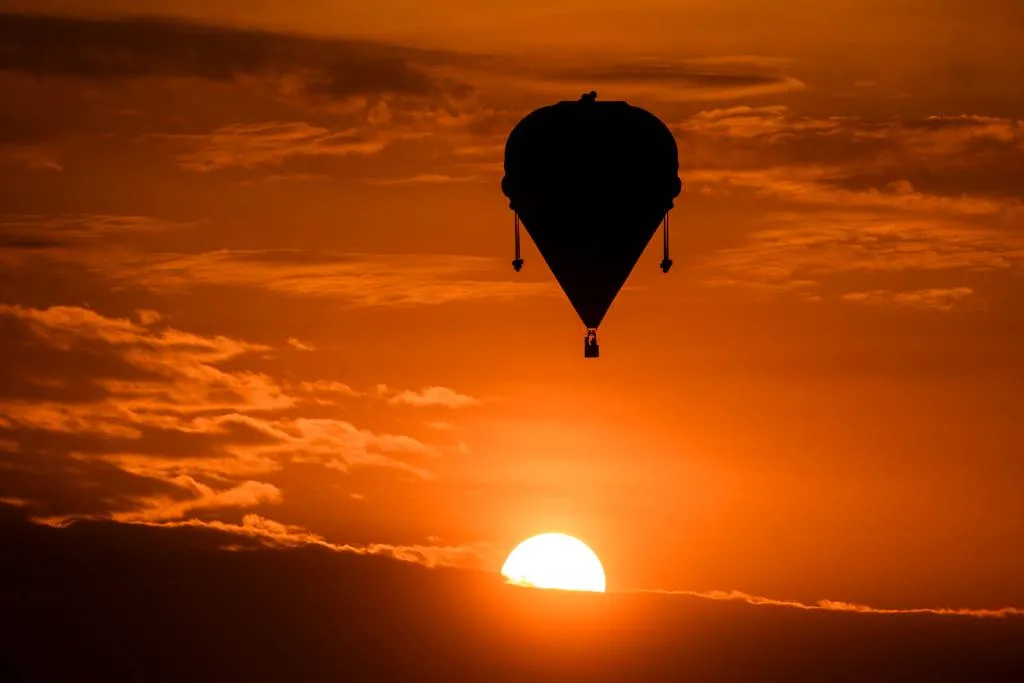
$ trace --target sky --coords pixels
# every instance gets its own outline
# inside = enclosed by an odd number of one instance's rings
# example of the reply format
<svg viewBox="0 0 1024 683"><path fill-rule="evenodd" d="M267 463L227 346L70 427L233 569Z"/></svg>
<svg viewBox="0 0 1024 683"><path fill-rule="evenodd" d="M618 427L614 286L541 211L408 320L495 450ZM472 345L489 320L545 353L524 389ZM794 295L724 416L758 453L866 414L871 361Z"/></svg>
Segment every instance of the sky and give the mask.
<svg viewBox="0 0 1024 683"><path fill-rule="evenodd" d="M170 530L202 530L276 546L308 545L424 565L495 572L519 540L548 530L573 534L596 550L613 591L737 592L774 601L834 601L885 609L1024 607L1024 476L1021 380L1024 129L1024 7L1010 0L821 2L537 0L502 2L154 0L145 6L125 0L0 0L0 500L35 527ZM530 110L592 90L646 108L668 124L678 142L684 191L672 213L673 271L664 276L653 243L604 320L599 361L582 359L580 323L529 239L522 273L511 271L513 217L500 188L504 140Z"/></svg>

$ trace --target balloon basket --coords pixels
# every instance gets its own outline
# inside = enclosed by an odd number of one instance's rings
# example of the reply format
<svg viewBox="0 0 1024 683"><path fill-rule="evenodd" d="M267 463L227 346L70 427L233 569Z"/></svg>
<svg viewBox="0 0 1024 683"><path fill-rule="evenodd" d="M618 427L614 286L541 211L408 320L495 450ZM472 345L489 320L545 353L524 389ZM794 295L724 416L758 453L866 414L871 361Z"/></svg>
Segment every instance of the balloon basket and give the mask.
<svg viewBox="0 0 1024 683"><path fill-rule="evenodd" d="M599 347L596 336L596 331L590 329L585 337L585 341L584 358L599 358Z"/></svg>

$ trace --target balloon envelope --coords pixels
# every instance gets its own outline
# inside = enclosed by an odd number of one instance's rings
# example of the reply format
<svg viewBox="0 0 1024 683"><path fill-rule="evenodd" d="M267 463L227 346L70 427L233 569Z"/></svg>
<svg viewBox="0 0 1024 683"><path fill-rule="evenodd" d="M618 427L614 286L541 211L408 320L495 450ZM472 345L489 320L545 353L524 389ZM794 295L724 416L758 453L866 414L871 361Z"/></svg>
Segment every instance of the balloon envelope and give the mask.
<svg viewBox="0 0 1024 683"><path fill-rule="evenodd" d="M586 327L597 328L681 189L677 145L669 129L653 114L620 101L595 102L592 95L577 101L565 101L536 110L520 121L510 134L505 149L505 175L501 188Z"/></svg>

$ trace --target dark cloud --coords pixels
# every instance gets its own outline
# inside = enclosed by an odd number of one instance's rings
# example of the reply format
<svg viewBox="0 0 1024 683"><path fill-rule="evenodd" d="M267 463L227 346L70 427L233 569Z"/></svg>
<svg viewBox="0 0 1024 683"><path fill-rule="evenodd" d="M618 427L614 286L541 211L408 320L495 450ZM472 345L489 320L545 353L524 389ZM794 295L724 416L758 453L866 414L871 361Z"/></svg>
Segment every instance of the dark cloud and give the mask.
<svg viewBox="0 0 1024 683"><path fill-rule="evenodd" d="M12 453L0 452L0 498L16 498L22 500L27 511L38 516L59 516L75 514L102 515L135 509L137 499L149 496L173 496L184 497L180 488L173 483L131 473L113 464L73 454L62 448L64 440L48 438L45 434L3 432L6 437L16 437L19 451Z"/></svg>
<svg viewBox="0 0 1024 683"><path fill-rule="evenodd" d="M553 79L571 81L588 80L611 83L628 83L659 82L706 87L719 87L726 88L780 84L786 82L786 76L770 74L746 73L728 73L724 71L712 71L706 67L689 66L680 64L623 64L601 67L571 69L560 71L553 71L548 74Z"/></svg>
<svg viewBox="0 0 1024 683"><path fill-rule="evenodd" d="M12 103L8 100L0 105L0 150L13 143L19 146L45 142L52 137L55 127L52 122L38 116L26 116L12 110Z"/></svg>
<svg viewBox="0 0 1024 683"><path fill-rule="evenodd" d="M96 245L103 242L108 244L121 238L155 233L187 227L186 225L139 216L128 216L84 214L80 215L9 215L0 217L0 250L7 249L41 250L60 247Z"/></svg>
<svg viewBox="0 0 1024 683"><path fill-rule="evenodd" d="M575 64L571 61L556 67L548 65L520 65L513 77L530 72L529 80L521 80L518 84L521 88L561 94L560 99L565 99L565 89L598 89L599 94L611 99L641 98L649 102L669 103L702 100L724 100L802 90L806 87L802 81L784 72L776 65L724 60L714 63L702 61L646 62L617 62L606 60Z"/></svg>
<svg viewBox="0 0 1024 683"><path fill-rule="evenodd" d="M430 73L428 65L456 59L450 55L363 41L333 40L231 28L200 25L165 19L88 19L35 15L0 14L0 69L42 76L66 76L97 80L112 80L155 77L177 77L230 81L246 77L280 78L298 77L306 94L332 99L391 94L418 97L441 95L463 97L471 92L469 85Z"/></svg>
<svg viewBox="0 0 1024 683"><path fill-rule="evenodd" d="M676 681L683 672L687 681L768 680L795 683L828 680L868 680L880 683L942 680L951 683L1020 681L1024 674L1024 619L980 619L930 614L872 614L840 609L794 609L792 603L773 601L757 605L690 595L594 594L533 590L503 585L496 573L416 566L421 563L394 561L394 550L338 552L295 529L250 515L238 524L192 524L158 528L136 524L84 523L61 529L25 525L22 510L0 506L0 530L5 540L5 561L0 564L0 597L7 627L0 643L0 672L9 680L48 681L80 680L215 681L243 680L460 681Z"/></svg>
<svg viewBox="0 0 1024 683"><path fill-rule="evenodd" d="M31 171L62 171L63 167L58 159L59 155L52 149L45 145L19 144L8 144L0 143L0 166L12 166L25 168Z"/></svg>

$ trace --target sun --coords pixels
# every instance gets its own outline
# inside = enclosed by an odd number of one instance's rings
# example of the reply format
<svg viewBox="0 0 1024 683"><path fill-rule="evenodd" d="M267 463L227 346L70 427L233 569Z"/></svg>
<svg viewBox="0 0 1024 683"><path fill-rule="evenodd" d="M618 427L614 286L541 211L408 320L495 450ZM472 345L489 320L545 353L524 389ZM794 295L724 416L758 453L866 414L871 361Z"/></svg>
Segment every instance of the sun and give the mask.
<svg viewBox="0 0 1024 683"><path fill-rule="evenodd" d="M538 588L582 591L605 592L605 574L599 558L585 543L569 535L558 533L545 533L528 539L519 544L508 556L500 572L511 583Z"/></svg>

